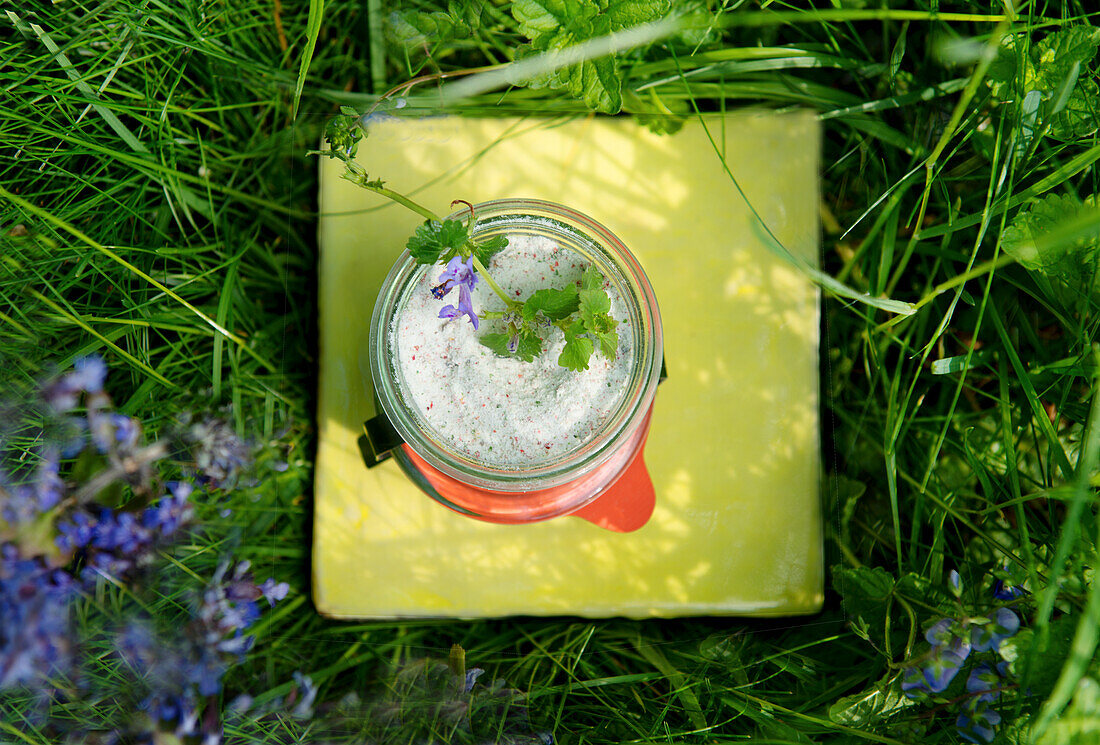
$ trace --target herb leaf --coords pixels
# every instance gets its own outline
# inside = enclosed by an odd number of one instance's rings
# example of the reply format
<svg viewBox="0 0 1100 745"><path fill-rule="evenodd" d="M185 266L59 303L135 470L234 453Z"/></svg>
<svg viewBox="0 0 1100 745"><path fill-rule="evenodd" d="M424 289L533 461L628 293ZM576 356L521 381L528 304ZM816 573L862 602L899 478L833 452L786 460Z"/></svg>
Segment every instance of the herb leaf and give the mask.
<svg viewBox="0 0 1100 745"><path fill-rule="evenodd" d="M610 360L615 360L619 342L619 336L617 331L609 330L598 335L600 346L600 350L604 357Z"/></svg>
<svg viewBox="0 0 1100 745"><path fill-rule="evenodd" d="M1089 26L1074 26L1051 33L1025 53L1025 37L1021 35L1005 36L996 59L990 66L987 81L994 97L1002 101L1023 101L1039 99L1038 112L1041 122L1049 124L1048 135L1064 141L1095 133L1099 124L1095 103L1100 89L1089 66L1100 47L1100 29Z"/></svg>
<svg viewBox="0 0 1100 745"><path fill-rule="evenodd" d="M1096 264L1100 240L1095 227L1096 199L1091 197L1080 203L1074 197L1052 194L1034 202L1030 209L1018 213L1002 236L1002 247L1024 267L1061 282L1068 287L1069 294L1057 292L1068 302L1078 295L1088 296L1098 291L1097 281L1100 277Z"/></svg>
<svg viewBox="0 0 1100 745"><path fill-rule="evenodd" d="M530 43L517 49L516 59L572 46L586 40L655 20L669 12L670 0L513 0L511 11L519 26L520 31L531 39ZM618 56L610 55L574 64L528 80L513 82L534 87L566 88L574 96L596 111L614 114L622 108L622 73Z"/></svg>
<svg viewBox="0 0 1100 745"><path fill-rule="evenodd" d="M446 220L441 223L433 220L428 220L419 226L406 243L406 248L410 254L418 263L431 264L441 260L441 256L447 253L456 254L468 239L466 227L460 222L455 220Z"/></svg>
<svg viewBox="0 0 1100 745"><path fill-rule="evenodd" d="M523 318L528 321L533 320L540 310L549 321L560 321L573 314L579 308L579 298L577 288L573 285L569 285L562 290L548 289L538 290L525 301L522 311Z"/></svg>
<svg viewBox="0 0 1100 745"><path fill-rule="evenodd" d="M581 282L581 290L589 290L601 288L605 277L591 263L585 270L582 275Z"/></svg>
<svg viewBox="0 0 1100 745"><path fill-rule="evenodd" d="M1018 213L1002 236L1002 247L1022 265L1029 269L1039 271L1048 275L1072 279L1079 274L1081 265L1091 260L1091 256L1097 249L1096 236L1080 235L1075 240L1053 243L1041 239L1063 225L1075 219L1087 209L1093 212L1095 199L1089 198L1084 205L1071 196L1052 194L1034 202L1030 209Z"/></svg>
<svg viewBox="0 0 1100 745"><path fill-rule="evenodd" d="M585 323L586 328L593 330L595 318L600 315L606 315L610 309L610 300L606 292L602 289L593 289L589 290L583 290L579 293L580 297L580 309L581 317Z"/></svg>
<svg viewBox="0 0 1100 745"><path fill-rule="evenodd" d="M497 235L484 241L472 243L474 247L473 254L480 262L483 266L487 266L493 256L508 245L508 238L503 235Z"/></svg>
<svg viewBox="0 0 1100 745"><path fill-rule="evenodd" d="M507 357L512 355L508 349L509 335L502 333L485 333L481 335L479 340L481 344L487 347L500 356Z"/></svg>
<svg viewBox="0 0 1100 745"><path fill-rule="evenodd" d="M889 685L889 675L872 687L862 692L839 699L828 709L828 715L831 721L854 727L867 727L878 723L907 707L915 705L916 701L905 696L898 687Z"/></svg>
<svg viewBox="0 0 1100 745"><path fill-rule="evenodd" d="M480 29L483 9L480 3L467 3L450 0L447 12L441 11L428 12L411 10L391 13L387 19L395 39L409 47L414 47L429 43L437 46L458 39L466 39Z"/></svg>
<svg viewBox="0 0 1100 745"><path fill-rule="evenodd" d="M503 357L515 357L521 359L525 362L530 362L541 353L543 341L534 331L522 327L517 333L517 344L514 352L509 349L509 345L512 339L512 335L505 333L491 333L481 334L480 343L490 349L496 354Z"/></svg>
<svg viewBox="0 0 1100 745"><path fill-rule="evenodd" d="M585 336L574 336L569 338L558 359L558 365L576 371L588 369L589 361L594 350L594 345L591 339Z"/></svg>
<svg viewBox="0 0 1100 745"><path fill-rule="evenodd" d="M531 362L542 350L542 339L534 332L525 328L520 330L517 348L514 355L526 362Z"/></svg>

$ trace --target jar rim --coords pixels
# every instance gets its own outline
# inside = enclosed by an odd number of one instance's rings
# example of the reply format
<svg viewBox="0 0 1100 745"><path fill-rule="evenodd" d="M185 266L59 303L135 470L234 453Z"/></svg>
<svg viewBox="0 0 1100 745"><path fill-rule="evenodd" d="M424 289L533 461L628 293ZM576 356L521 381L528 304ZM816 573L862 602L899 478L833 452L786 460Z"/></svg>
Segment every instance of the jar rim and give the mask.
<svg viewBox="0 0 1100 745"><path fill-rule="evenodd" d="M473 487L505 492L528 492L559 486L599 467L615 453L617 443L634 433L650 409L660 375L663 356L663 334L654 291L636 258L611 231L585 214L553 202L534 199L500 199L473 205L476 221L471 233L479 235L523 227L527 232L567 234L583 239L593 261L600 258L600 269L617 272L634 328L634 359L625 396L603 422L597 434L561 456L535 465L501 466L488 464L457 450L436 437L419 413L405 403L397 355L392 353L391 325L410 283L420 275L420 267L405 249L398 257L381 288L372 313L368 356L377 400L399 435L422 459L441 472ZM471 211L464 206L444 219L467 220Z"/></svg>

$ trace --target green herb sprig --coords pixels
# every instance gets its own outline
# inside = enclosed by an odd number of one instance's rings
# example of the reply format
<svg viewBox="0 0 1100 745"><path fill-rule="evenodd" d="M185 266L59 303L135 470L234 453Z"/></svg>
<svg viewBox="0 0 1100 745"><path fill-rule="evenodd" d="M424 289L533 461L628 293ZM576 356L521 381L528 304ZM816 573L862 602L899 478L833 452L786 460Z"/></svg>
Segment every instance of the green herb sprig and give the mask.
<svg viewBox="0 0 1100 745"><path fill-rule="evenodd" d="M494 255L507 246L507 237L499 235L483 240L474 240L469 233L477 221L473 206L461 199L451 203L468 205L470 216L468 222L441 218L429 209L386 187L381 179L372 179L356 159L358 145L366 133L359 112L345 105L326 127L325 138L328 148L310 153L340 161L344 167L343 178L400 204L425 218L405 244L416 263L447 265L446 281L432 290L440 298L456 285L462 291L458 307L448 306L441 312L441 318L465 313L477 329L477 319L503 321L506 329L501 333L483 333L479 341L500 356L517 358L529 363L542 353L549 329L556 327L563 332L566 343L557 360L560 366L576 371L586 370L596 348L607 359L614 359L619 343L618 322L610 316L610 299L604 287L605 277L591 264L584 270L579 287L570 285L562 289L541 288L522 300L511 297L494 280L486 267ZM475 275L484 280L504 304L504 310L475 312L469 304L468 291L476 281Z"/></svg>

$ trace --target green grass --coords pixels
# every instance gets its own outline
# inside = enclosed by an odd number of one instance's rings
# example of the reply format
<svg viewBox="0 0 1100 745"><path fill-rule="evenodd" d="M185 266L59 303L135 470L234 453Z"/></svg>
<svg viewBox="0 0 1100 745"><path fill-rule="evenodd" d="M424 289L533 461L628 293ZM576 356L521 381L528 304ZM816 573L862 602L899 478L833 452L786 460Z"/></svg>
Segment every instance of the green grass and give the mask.
<svg viewBox="0 0 1100 745"><path fill-rule="evenodd" d="M1038 198L1055 193L1083 198L1098 192L1096 127L1057 139L1020 95L992 99L981 50L1009 31L1034 44L1063 27L1100 22L1087 1L1021 2L1010 20L980 3L942 3L954 16L932 17L934 1L913 3L918 11L881 11L875 3L824 2L714 2L715 31L700 43L666 42L622 58L628 111L654 117L748 106L809 107L823 119L822 258L826 273L859 293L915 304L913 315L896 315L847 298L827 295L821 336L827 561L847 568L848 586L831 573L826 608L818 617L789 620L580 621L576 619L335 623L316 616L309 600L310 493L315 443L316 162L304 156L340 104L370 107L381 93L413 77L506 63L520 38L506 2L488 3L480 28L466 38L436 38L406 50L383 33L389 4L371 2L16 2L0 25L0 387L17 389L87 353L101 352L112 366L108 387L120 407L157 432L180 411L219 407L261 448L261 483L200 509L205 528L176 551L148 595L105 585L75 613L81 636L89 640L88 689L116 690L125 676L102 641L111 616L138 600L159 618L177 617L186 588L211 575L224 555L251 559L258 575L290 581L293 593L258 623L256 649L226 678L226 702L241 691L274 703L289 691L294 670L311 675L324 701L377 696L389 666L405 658L445 657L454 642L466 649L467 661L528 694L532 723L566 743L958 742L952 703L851 711L849 719L830 718L830 708L846 696L893 687L903 661L921 653L922 628L951 608L946 572L957 568L967 585L961 601L970 613L988 612L989 572L1008 562L1032 593L1016 605L1040 651L1017 662L1025 683L1004 694L1001 742L1035 742L1033 726L1051 726L1048 742L1069 742L1073 726L1098 737L1100 712L1077 681L1100 675L1095 654L1100 585L1093 582L1097 535L1096 289L1086 271L1021 266L1001 245L1005 229ZM455 103L467 113L586 114L586 106L561 90L513 88ZM271 715L259 721L227 718L230 741L336 741L347 728ZM53 705L54 717L85 726L110 728L136 703L107 695ZM0 742L49 742L25 695L6 694ZM1096 244L1096 215L1090 212L1067 229L1038 232L1051 251ZM432 112L437 98L432 79L407 93L409 112ZM970 52L968 62L946 65L934 51L949 40ZM1093 60L1065 79L1073 88L1097 77ZM880 596L866 590L872 568L882 568L887 584Z"/></svg>

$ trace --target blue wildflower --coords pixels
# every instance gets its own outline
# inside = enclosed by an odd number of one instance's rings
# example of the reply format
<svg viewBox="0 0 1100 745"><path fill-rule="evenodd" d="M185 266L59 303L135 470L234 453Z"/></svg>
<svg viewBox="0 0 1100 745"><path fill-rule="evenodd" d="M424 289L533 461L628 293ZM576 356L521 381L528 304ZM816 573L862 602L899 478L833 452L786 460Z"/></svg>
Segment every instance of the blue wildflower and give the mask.
<svg viewBox="0 0 1100 745"><path fill-rule="evenodd" d="M298 719L310 719L313 714L313 705L319 690L309 676L305 676L296 670L292 677L297 687L287 696L286 702L288 706L293 703L295 704L291 712L291 716Z"/></svg>
<svg viewBox="0 0 1100 745"><path fill-rule="evenodd" d="M997 579L994 584L993 591L994 597L1001 600L1010 601L1022 597L1025 593L1024 588L1020 585L1008 585L1003 579Z"/></svg>
<svg viewBox="0 0 1100 745"><path fill-rule="evenodd" d="M57 531L56 546L63 551L84 556L82 579L90 586L98 575L118 580L126 578L152 561L155 549L165 544L190 521L193 515L193 505L188 501L193 489L188 483L168 482L168 493L140 513L99 508L76 510L56 523Z"/></svg>
<svg viewBox="0 0 1100 745"><path fill-rule="evenodd" d="M77 359L74 363L74 369L43 388L42 393L45 400L56 412L69 411L77 405L80 393L97 394L102 392L107 370L105 362L97 354Z"/></svg>
<svg viewBox="0 0 1100 745"><path fill-rule="evenodd" d="M441 283L432 289L432 293L436 298L441 299L457 286L459 290L459 300L457 308L452 305L444 306L439 313L439 318L450 318L466 315L476 331L479 324L479 319L472 306L472 298L470 292L477 283L477 277L474 270L472 256L464 262L461 258L456 256L449 261L445 270L439 277Z"/></svg>
<svg viewBox="0 0 1100 745"><path fill-rule="evenodd" d="M137 446L141 433L141 425L136 419L117 413L104 413L100 411L89 409L89 416L91 439L97 450L101 453L116 451L127 453L133 450Z"/></svg>
<svg viewBox="0 0 1100 745"><path fill-rule="evenodd" d="M26 558L11 543L0 546L0 689L31 684L69 667L72 659L69 605L77 592L71 576L64 571L51 568L40 558Z"/></svg>
<svg viewBox="0 0 1100 745"><path fill-rule="evenodd" d="M929 691L936 693L944 691L958 673L965 661L964 657L944 647L933 648L932 654L923 670L923 674Z"/></svg>
<svg viewBox="0 0 1100 745"><path fill-rule="evenodd" d="M971 641L969 636L956 619L950 618L945 618L938 621L928 629L925 635L926 640L932 645L934 650L943 648L964 660L969 656L971 649Z"/></svg>
<svg viewBox="0 0 1100 745"><path fill-rule="evenodd" d="M1002 641L1016 634L1020 625L1019 617L1010 609L1002 607L997 609L992 619L987 623L975 625L972 630L971 641L973 648L979 652L998 649Z"/></svg>
<svg viewBox="0 0 1100 745"><path fill-rule="evenodd" d="M269 578L260 586L260 590L264 598L268 601L269 605L273 607L277 601L284 599L289 591L289 585L285 582L276 583L273 578Z"/></svg>
<svg viewBox="0 0 1100 745"><path fill-rule="evenodd" d="M903 670L903 676L901 680L901 688L903 692L908 698L915 699L922 698L927 694L931 692L921 669L917 667L908 667Z"/></svg>
<svg viewBox="0 0 1100 745"><path fill-rule="evenodd" d="M251 450L227 422L214 419L207 419L201 422L191 425L184 436L185 441L193 447L194 464L198 472L199 481L214 488L222 488L231 486L236 483L238 477L251 463Z"/></svg>
<svg viewBox="0 0 1100 745"><path fill-rule="evenodd" d="M948 645L956 636L953 632L953 628L955 624L955 620L950 618L943 618L938 621L929 628L925 634L925 638L929 643L935 647Z"/></svg>
<svg viewBox="0 0 1100 745"><path fill-rule="evenodd" d="M465 671L464 683L462 688L463 692L471 692L476 681L485 671L480 668L470 668Z"/></svg>
<svg viewBox="0 0 1100 745"><path fill-rule="evenodd" d="M155 504L148 507L143 511L141 520L144 527L157 533L160 539L170 538L187 523L191 520L193 513L193 507L189 500L194 488L189 483L172 481L165 484L169 494L164 496Z"/></svg>
<svg viewBox="0 0 1100 745"><path fill-rule="evenodd" d="M162 639L141 623L132 624L118 636L116 647L123 656L150 684L151 693L143 706L157 723L160 731L174 733L176 737L188 742L216 743L220 741L221 727L215 710L208 707L202 712L196 702L221 692L223 679L230 666L242 659L256 640L246 630L260 616L256 600L265 596L264 588L253 583L249 562L245 561L232 566L228 562L220 565L211 581L198 598L190 620L179 637ZM311 709L317 691L307 678L297 679L302 698L296 711L304 713ZM279 585L264 584L272 597L282 595Z"/></svg>
<svg viewBox="0 0 1100 745"><path fill-rule="evenodd" d="M70 552L85 548L90 544L96 533L96 524L86 512L79 511L74 513L67 519L58 521L56 525L58 533L54 543L64 552Z"/></svg>
<svg viewBox="0 0 1100 745"><path fill-rule="evenodd" d="M56 447L47 446L41 454L41 459L29 481L15 485L11 485L8 474L0 474L0 520L13 526L32 522L53 508L62 500L64 492L64 483L59 474L59 461L60 453Z"/></svg>
<svg viewBox="0 0 1100 745"><path fill-rule="evenodd" d="M970 693L978 693L977 701L994 702L1000 695L1000 686L1002 677L1007 671L1007 662L1001 662L996 668L986 661L975 666L971 671L966 683L966 690Z"/></svg>
<svg viewBox="0 0 1100 745"><path fill-rule="evenodd" d="M1001 715L989 707L986 702L977 702L975 706L963 710L959 715L956 721L956 726L960 736L970 742L979 744L992 742L995 735L995 728L1001 721Z"/></svg>

